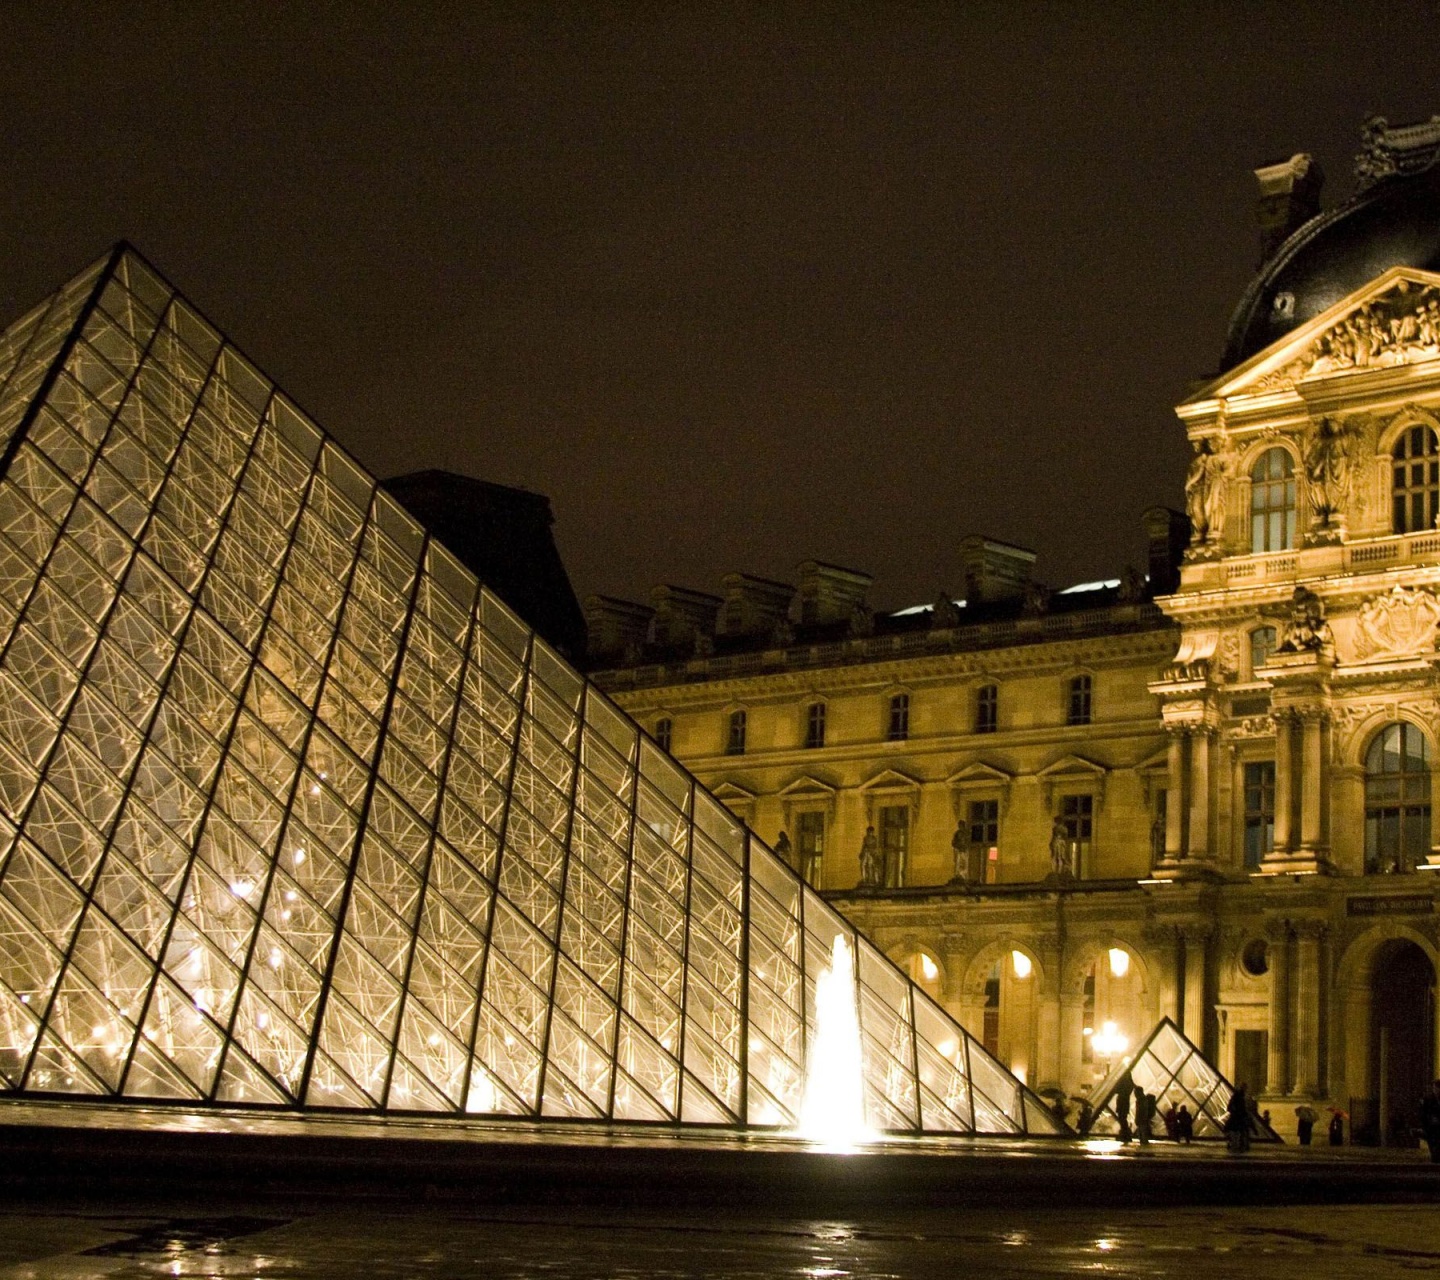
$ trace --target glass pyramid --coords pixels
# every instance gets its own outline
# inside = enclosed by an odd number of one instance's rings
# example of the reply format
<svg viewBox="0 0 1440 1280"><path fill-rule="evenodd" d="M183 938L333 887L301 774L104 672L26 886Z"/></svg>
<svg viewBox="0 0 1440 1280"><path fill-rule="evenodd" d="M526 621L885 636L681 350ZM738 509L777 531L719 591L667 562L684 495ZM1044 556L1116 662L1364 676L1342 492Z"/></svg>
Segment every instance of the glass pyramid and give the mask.
<svg viewBox="0 0 1440 1280"><path fill-rule="evenodd" d="M1063 1133L1043 1105L597 691L558 658L135 253L123 245L0 336L0 1090L205 1104L791 1127L799 1110L818 979L840 934L855 954L867 1121L875 1130L995 1134Z"/></svg>
<svg viewBox="0 0 1440 1280"><path fill-rule="evenodd" d="M1136 1084L1157 1097L1156 1120L1172 1106L1185 1105L1193 1116L1195 1138L1225 1138L1225 1118L1233 1088L1168 1016L1160 1021L1131 1058L1115 1065L1092 1096L1094 1117L1086 1133L1093 1136L1113 1136L1119 1133L1119 1121L1113 1105L1115 1092L1123 1075L1128 1071ZM1256 1116L1252 1116L1252 1139L1258 1141L1281 1141L1272 1128Z"/></svg>

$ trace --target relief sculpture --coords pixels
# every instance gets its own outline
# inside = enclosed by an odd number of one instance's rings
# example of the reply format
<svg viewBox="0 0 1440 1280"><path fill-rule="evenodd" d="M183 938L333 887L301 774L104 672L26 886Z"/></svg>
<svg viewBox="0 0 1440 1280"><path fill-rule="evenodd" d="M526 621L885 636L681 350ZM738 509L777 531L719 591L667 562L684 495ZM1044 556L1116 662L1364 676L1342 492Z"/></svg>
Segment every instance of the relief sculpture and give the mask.
<svg viewBox="0 0 1440 1280"><path fill-rule="evenodd" d="M1259 384L1260 389L1293 383L1305 378L1346 371L1382 368L1440 358L1440 291L1432 287L1418 287L1402 280L1392 291L1361 306L1319 338L1296 359L1266 376Z"/></svg>
<svg viewBox="0 0 1440 1280"><path fill-rule="evenodd" d="M1440 621L1440 600L1429 589L1396 587L1389 592L1369 599L1361 605L1356 619L1354 649L1356 661L1368 661L1388 657L1401 658L1434 651L1437 625Z"/></svg>

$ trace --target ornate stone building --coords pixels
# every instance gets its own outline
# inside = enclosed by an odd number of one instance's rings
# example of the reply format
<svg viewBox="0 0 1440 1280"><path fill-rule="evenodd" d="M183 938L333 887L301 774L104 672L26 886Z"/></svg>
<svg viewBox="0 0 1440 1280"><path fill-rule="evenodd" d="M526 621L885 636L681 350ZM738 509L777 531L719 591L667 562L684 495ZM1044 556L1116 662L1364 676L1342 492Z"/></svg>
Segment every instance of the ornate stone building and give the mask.
<svg viewBox="0 0 1440 1280"><path fill-rule="evenodd" d="M763 837L786 846L800 871L1032 1086L1081 1094L1162 1015L1170 1014L1231 1078L1251 1083L1284 1131L1301 1101L1348 1111L1357 1138L1373 1140L1402 1128L1436 1066L1439 866L1430 813L1440 725L1440 165L1440 118L1401 129L1370 121L1352 198L1321 213L1319 168L1305 155L1257 171L1266 257L1234 317L1220 373L1177 408L1195 453L1185 484L1187 514L1147 512L1150 572L1051 593L1031 580L1033 554L983 537L967 540L965 598L878 616L866 607L867 575L808 561L794 586L729 574L722 597L658 587L651 607L592 597L587 608L598 682Z"/></svg>

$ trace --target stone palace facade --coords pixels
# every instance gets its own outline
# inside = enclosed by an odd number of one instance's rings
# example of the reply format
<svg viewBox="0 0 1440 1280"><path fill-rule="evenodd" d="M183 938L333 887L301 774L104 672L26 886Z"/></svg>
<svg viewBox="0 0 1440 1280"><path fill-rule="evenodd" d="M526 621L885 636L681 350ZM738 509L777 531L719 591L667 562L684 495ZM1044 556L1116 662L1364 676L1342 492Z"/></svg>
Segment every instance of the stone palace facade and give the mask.
<svg viewBox="0 0 1440 1280"><path fill-rule="evenodd" d="M1305 155L1257 171L1267 257L1233 319L1222 371L1176 410L1195 452L1185 483L1186 513L1148 511L1149 572L1052 592L1032 580L1033 554L989 538L967 539L965 597L886 615L867 607L868 576L811 560L792 585L731 573L720 596L660 586L650 607L594 596L587 604L594 678L660 742L1032 1087L1081 1095L1166 1014L1233 1080L1248 1082L1286 1132L1300 1103L1346 1110L1357 1141L1403 1138L1422 1088L1436 1073L1440 858L1430 819L1440 724L1440 168L1440 119L1402 129L1369 123L1354 197L1321 212L1318 167Z"/></svg>

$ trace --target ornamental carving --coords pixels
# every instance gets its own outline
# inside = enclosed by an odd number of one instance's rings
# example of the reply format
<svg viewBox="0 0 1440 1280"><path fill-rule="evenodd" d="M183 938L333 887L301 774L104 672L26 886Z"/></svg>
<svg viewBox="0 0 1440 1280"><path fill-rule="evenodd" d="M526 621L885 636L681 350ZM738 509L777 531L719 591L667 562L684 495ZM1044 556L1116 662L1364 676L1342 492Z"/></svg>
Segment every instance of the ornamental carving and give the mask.
<svg viewBox="0 0 1440 1280"><path fill-rule="evenodd" d="M1440 621L1440 600L1428 589L1396 586L1390 592L1368 599L1361 605L1356 619L1354 649L1356 661L1366 661L1389 657L1398 658L1413 656L1435 650L1437 625Z"/></svg>
<svg viewBox="0 0 1440 1280"><path fill-rule="evenodd" d="M1269 374L1256 385L1262 390L1287 385L1308 378L1341 372L1366 370L1415 363L1440 357L1440 291L1431 286L1417 286L1402 280L1392 291L1360 307L1312 343L1293 361Z"/></svg>
<svg viewBox="0 0 1440 1280"><path fill-rule="evenodd" d="M1276 731L1275 723L1269 714L1242 718L1229 728L1229 737L1233 740L1243 740L1273 737Z"/></svg>

